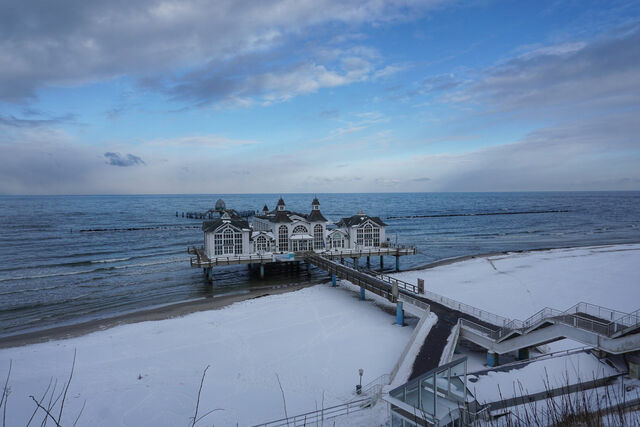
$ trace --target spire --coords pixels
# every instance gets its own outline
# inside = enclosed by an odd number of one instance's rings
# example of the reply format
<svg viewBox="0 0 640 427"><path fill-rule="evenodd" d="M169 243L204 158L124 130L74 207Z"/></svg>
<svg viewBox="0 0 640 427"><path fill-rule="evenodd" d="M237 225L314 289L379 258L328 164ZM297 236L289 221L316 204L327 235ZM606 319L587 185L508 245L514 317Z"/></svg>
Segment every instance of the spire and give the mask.
<svg viewBox="0 0 640 427"><path fill-rule="evenodd" d="M317 196L313 198L312 205L312 210L319 210L320 203L319 202Z"/></svg>
<svg viewBox="0 0 640 427"><path fill-rule="evenodd" d="M281 196L277 204L277 210L280 211L284 211L286 206L284 201L282 197Z"/></svg>
<svg viewBox="0 0 640 427"><path fill-rule="evenodd" d="M265 204L262 210L264 211L262 212L266 214L267 213L268 213L269 210L267 204Z"/></svg>

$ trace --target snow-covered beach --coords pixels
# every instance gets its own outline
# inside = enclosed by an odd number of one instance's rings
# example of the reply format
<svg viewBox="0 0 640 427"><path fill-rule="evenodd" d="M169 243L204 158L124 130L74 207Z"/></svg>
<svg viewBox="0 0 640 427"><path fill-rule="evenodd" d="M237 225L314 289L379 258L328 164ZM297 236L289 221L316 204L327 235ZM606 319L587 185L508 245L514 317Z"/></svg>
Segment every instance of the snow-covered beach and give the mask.
<svg viewBox="0 0 640 427"><path fill-rule="evenodd" d="M586 302L626 312L634 311L640 308L640 270L640 244L569 248L527 252L516 252L475 257L461 262L454 262L436 267L393 274L396 278L415 284L418 278L426 280L424 289L508 318L525 319L545 307L549 307L564 310L579 302Z"/></svg>
<svg viewBox="0 0 640 427"><path fill-rule="evenodd" d="M223 308L189 314L182 317L123 325L77 337L0 350L0 361L4 373L12 360L7 417L10 426L25 424L35 407L28 395L41 396L52 378L58 381L56 394L60 392L68 376L74 350L78 350L76 366L65 406L65 421L72 421L87 401L78 425L187 425L195 407L198 388L203 371L209 365L200 403L200 414L219 408L205 419L208 425L248 425L284 417L286 404L288 416L338 404L354 398L354 387L358 382L358 368L364 368L363 384L391 371L413 331L417 318L408 318L409 327L397 327L392 310L370 300L362 303L349 285L335 288L322 284L296 291L238 302ZM636 310L640 300L637 269L640 259L640 244L550 250L487 256L428 269L399 273L395 276L411 282L423 277L428 290L507 317L525 318L545 306L566 308L582 300L624 311ZM364 422L352 421L368 426L373 418L384 426L387 412L377 407ZM278 380L285 395L284 402Z"/></svg>
<svg viewBox="0 0 640 427"><path fill-rule="evenodd" d="M204 425L248 425L284 417L285 412L278 379L284 390L287 412L291 415L337 404L355 398L354 389L359 380L358 369L364 369L363 384L391 371L414 328L394 326L394 314L383 311L371 301L359 301L356 294L345 289L320 285L293 292L244 301L221 309L196 313L173 319L124 325L74 338L0 350L0 359L5 372L11 359L13 364L7 413L9 425L24 425L36 406L28 396L43 394L51 377L57 379L59 391L70 372L74 349L78 351L76 365L65 409L65 424L74 419L87 400L79 425L104 426L167 426L186 425L195 408L198 388L203 371L209 365L200 403L200 413L222 408L207 417Z"/></svg>

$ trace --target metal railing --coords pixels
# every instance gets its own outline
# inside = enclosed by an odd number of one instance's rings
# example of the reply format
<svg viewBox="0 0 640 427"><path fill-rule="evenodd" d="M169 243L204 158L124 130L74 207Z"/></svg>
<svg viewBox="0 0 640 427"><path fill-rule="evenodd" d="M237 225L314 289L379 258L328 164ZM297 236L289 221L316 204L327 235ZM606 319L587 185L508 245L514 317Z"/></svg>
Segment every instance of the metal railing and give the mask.
<svg viewBox="0 0 640 427"><path fill-rule="evenodd" d="M414 294L423 295L428 299L441 304L449 308L459 311L491 324L503 327L508 324L512 323L523 322L517 320L513 320L478 308L444 296L425 290L420 294L418 286L394 277L376 272L349 262L350 266L359 271L366 273L392 285L397 284L399 289L403 289Z"/></svg>
<svg viewBox="0 0 640 427"><path fill-rule="evenodd" d="M461 319L461 325L469 327L494 340L500 340L514 333L521 334L527 333L530 328L537 326L546 321L553 323L559 323L607 337L611 337L628 329L640 326L640 310L628 314L589 303L581 302L564 311L545 307L524 321L515 319L505 323L503 327L495 330L490 329L471 321ZM609 321L598 316L603 316L616 319Z"/></svg>
<svg viewBox="0 0 640 427"><path fill-rule="evenodd" d="M255 425L254 427L299 427L311 425L315 423L321 423L326 420L354 413L362 410L370 406L371 402L371 398L366 398L357 400L338 405L285 418Z"/></svg>
<svg viewBox="0 0 640 427"><path fill-rule="evenodd" d="M305 259L309 262L325 270L331 274L334 274L339 277L383 297L395 303L396 299L393 295L391 286L378 279L348 266L337 263L326 258L318 254L311 252L305 253Z"/></svg>
<svg viewBox="0 0 640 427"><path fill-rule="evenodd" d="M425 290L424 295L426 298L450 308L472 316L478 319L497 326L504 326L514 321L507 318L481 309L443 296L429 291Z"/></svg>

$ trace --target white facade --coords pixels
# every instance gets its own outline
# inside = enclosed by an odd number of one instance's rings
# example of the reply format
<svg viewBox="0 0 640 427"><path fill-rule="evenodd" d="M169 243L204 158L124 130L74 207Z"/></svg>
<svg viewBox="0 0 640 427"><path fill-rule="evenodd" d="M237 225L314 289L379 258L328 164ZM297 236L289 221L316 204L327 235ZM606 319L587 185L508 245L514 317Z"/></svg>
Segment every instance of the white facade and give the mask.
<svg viewBox="0 0 640 427"><path fill-rule="evenodd" d="M385 225L378 217L370 217L361 212L349 218L343 218L336 224L336 228L327 229L328 220L321 214L317 198L313 200L311 214L302 214L288 211L282 197L275 210L269 211L265 205L262 215L255 216L251 224L237 217L231 218L226 212L220 219L204 222L203 227L205 234L205 253L210 258L256 254L313 251L319 252L330 250L367 249L383 246L386 240Z"/></svg>

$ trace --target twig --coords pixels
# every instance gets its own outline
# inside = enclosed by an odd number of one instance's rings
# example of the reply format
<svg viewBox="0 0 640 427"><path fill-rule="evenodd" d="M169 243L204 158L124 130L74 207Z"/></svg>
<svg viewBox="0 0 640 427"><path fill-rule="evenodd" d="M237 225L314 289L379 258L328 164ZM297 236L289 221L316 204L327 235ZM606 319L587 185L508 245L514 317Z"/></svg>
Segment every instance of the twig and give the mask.
<svg viewBox="0 0 640 427"><path fill-rule="evenodd" d="M77 349L74 349L74 355L71 369L68 381L67 381L63 396L61 403L58 419L60 421L62 421L62 415L67 393L68 390L71 382L75 366L76 357Z"/></svg>
<svg viewBox="0 0 640 427"><path fill-rule="evenodd" d="M37 401L33 395L28 396L33 400L36 405L45 412L47 416L51 418L58 427L62 427L52 414L44 407Z"/></svg>
<svg viewBox="0 0 640 427"><path fill-rule="evenodd" d="M206 375L207 370L209 369L210 365L207 365L203 372L200 385L199 388L197 397L197 401L195 411L193 418L193 420L192 427L194 427L198 419L198 414L200 398L204 380Z"/></svg>
<svg viewBox="0 0 640 427"><path fill-rule="evenodd" d="M82 407L79 413L74 422L73 427L75 427L81 415L82 414L86 404L86 399L83 403Z"/></svg>
<svg viewBox="0 0 640 427"><path fill-rule="evenodd" d="M196 420L196 424L198 422L210 414L216 411L220 411L225 409L222 408L218 408L211 410L207 412L201 416Z"/></svg>
<svg viewBox="0 0 640 427"><path fill-rule="evenodd" d="M8 390L8 385L12 368L12 361L10 358L9 364L9 368L6 380L3 389L2 396L0 399L0 407L1 409L4 403L3 418L3 426L6 426L6 411L9 391Z"/></svg>
<svg viewBox="0 0 640 427"><path fill-rule="evenodd" d="M282 394L284 409L285 417L287 420L287 426L288 424L288 415L287 411L285 394L280 381L278 374L276 372L276 377Z"/></svg>
<svg viewBox="0 0 640 427"><path fill-rule="evenodd" d="M40 403L42 403L47 395L52 383L53 379L51 377L48 385L44 392L42 397L39 402ZM36 407L31 416L27 424L26 423L26 427L30 427L29 426L36 414L38 410L38 407Z"/></svg>

